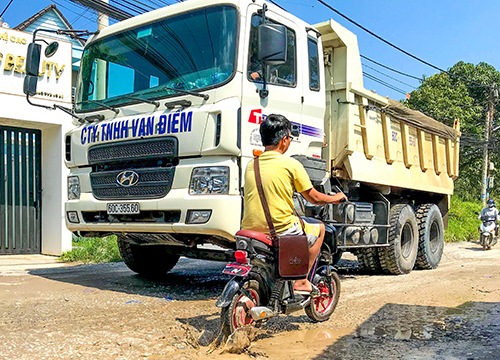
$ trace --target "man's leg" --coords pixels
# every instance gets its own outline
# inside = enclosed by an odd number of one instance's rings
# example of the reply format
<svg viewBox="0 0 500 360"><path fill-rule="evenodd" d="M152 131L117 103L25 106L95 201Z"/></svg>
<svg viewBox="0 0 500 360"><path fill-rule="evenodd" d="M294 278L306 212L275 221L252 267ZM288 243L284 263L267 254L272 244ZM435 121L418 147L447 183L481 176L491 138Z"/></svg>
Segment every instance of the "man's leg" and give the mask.
<svg viewBox="0 0 500 360"><path fill-rule="evenodd" d="M325 234L325 225L322 223L319 224L320 228L319 235L316 241L309 249L309 253L308 273L310 272L312 268L321 249L322 244L324 240ZM294 290L301 290L310 292L312 290L312 286L308 279L300 279L295 281L293 286Z"/></svg>

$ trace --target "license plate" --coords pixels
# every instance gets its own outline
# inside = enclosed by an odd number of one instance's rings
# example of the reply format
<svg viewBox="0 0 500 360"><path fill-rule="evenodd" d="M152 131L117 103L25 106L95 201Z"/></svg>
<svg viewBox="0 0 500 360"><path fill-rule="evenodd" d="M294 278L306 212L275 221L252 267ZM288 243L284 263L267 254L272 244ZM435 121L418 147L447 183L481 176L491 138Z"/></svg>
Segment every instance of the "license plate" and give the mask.
<svg viewBox="0 0 500 360"><path fill-rule="evenodd" d="M107 206L107 213L110 214L139 214L140 212L139 207L139 203L108 203Z"/></svg>
<svg viewBox="0 0 500 360"><path fill-rule="evenodd" d="M223 274L227 274L228 275L246 277L250 271L252 267L250 265L235 263L228 263L223 271Z"/></svg>

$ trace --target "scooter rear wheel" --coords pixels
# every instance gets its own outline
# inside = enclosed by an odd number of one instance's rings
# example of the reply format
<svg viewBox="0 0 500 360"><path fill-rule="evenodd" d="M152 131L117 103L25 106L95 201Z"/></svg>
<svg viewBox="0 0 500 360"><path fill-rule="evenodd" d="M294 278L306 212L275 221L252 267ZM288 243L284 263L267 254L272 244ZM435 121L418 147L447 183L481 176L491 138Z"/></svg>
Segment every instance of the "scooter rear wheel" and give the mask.
<svg viewBox="0 0 500 360"><path fill-rule="evenodd" d="M483 249L483 250L487 250L488 248L489 241L489 237L485 236L482 233L480 236L480 243Z"/></svg>
<svg viewBox="0 0 500 360"><path fill-rule="evenodd" d="M245 295L243 292L239 291L235 294L230 304L222 309L221 315L222 331L227 337L239 328L246 326L260 326L261 321L254 321L252 317L248 314L248 310L252 307L261 305L262 295L258 281L254 280L248 280L242 286L250 296Z"/></svg>
<svg viewBox="0 0 500 360"><path fill-rule="evenodd" d="M340 284L340 278L336 272L331 272L330 280L326 275L315 279L314 284L320 289L320 296L311 299L310 304L304 309L308 317L315 322L322 322L328 320L333 313L339 301L341 285ZM331 284L331 291L328 282L329 280Z"/></svg>

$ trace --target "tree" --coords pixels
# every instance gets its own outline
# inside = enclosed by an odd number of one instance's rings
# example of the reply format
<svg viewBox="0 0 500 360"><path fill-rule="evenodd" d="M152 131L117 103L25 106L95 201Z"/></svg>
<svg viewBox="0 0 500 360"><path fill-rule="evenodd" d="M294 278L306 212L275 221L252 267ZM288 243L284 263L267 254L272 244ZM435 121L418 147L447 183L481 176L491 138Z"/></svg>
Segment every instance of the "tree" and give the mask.
<svg viewBox="0 0 500 360"><path fill-rule="evenodd" d="M484 128L486 114L491 87L495 84L500 84L500 73L492 66L486 63L473 64L462 62L458 62L446 72L442 72L424 79L419 88L411 93L409 99L405 101L409 107L420 111L441 122L451 125L456 118L460 120L462 134L460 148L460 175L455 184L455 192L462 198L466 200L476 200L480 198L482 176L481 172ZM499 145L498 141L493 137L490 142L490 160L500 165L500 155L498 151ZM493 197L499 193L494 187L490 192Z"/></svg>

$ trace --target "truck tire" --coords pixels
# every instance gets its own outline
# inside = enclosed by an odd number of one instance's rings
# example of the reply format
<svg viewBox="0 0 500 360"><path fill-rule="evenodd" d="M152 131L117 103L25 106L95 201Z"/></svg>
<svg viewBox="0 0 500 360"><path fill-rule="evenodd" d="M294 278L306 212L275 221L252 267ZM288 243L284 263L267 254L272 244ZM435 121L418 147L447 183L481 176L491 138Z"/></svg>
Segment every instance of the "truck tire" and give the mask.
<svg viewBox="0 0 500 360"><path fill-rule="evenodd" d="M415 213L410 205L399 204L393 206L390 210L389 231L388 246L378 250L381 267L386 273L395 275L406 274L410 272L414 267L418 251L418 228Z"/></svg>
<svg viewBox="0 0 500 360"><path fill-rule="evenodd" d="M423 204L418 207L416 213L419 235L419 242L418 253L415 266L418 269L435 269L438 265L442 257L444 246L444 225L440 210L436 204Z"/></svg>
<svg viewBox="0 0 500 360"><path fill-rule="evenodd" d="M117 237L119 250L124 262L129 269L137 273L146 277L155 278L160 277L172 269L177 263L179 259L179 255L174 255L167 252L167 247L164 245L141 245L135 244L127 240L126 236L118 235Z"/></svg>
<svg viewBox="0 0 500 360"><path fill-rule="evenodd" d="M339 263L342 257L343 253L343 251L338 249L336 253L332 255L332 265L334 266Z"/></svg>
<svg viewBox="0 0 500 360"><path fill-rule="evenodd" d="M378 274L382 272L382 268L379 260L378 253L376 248L368 248L364 249L359 249L357 255L358 261L360 268L374 274Z"/></svg>

